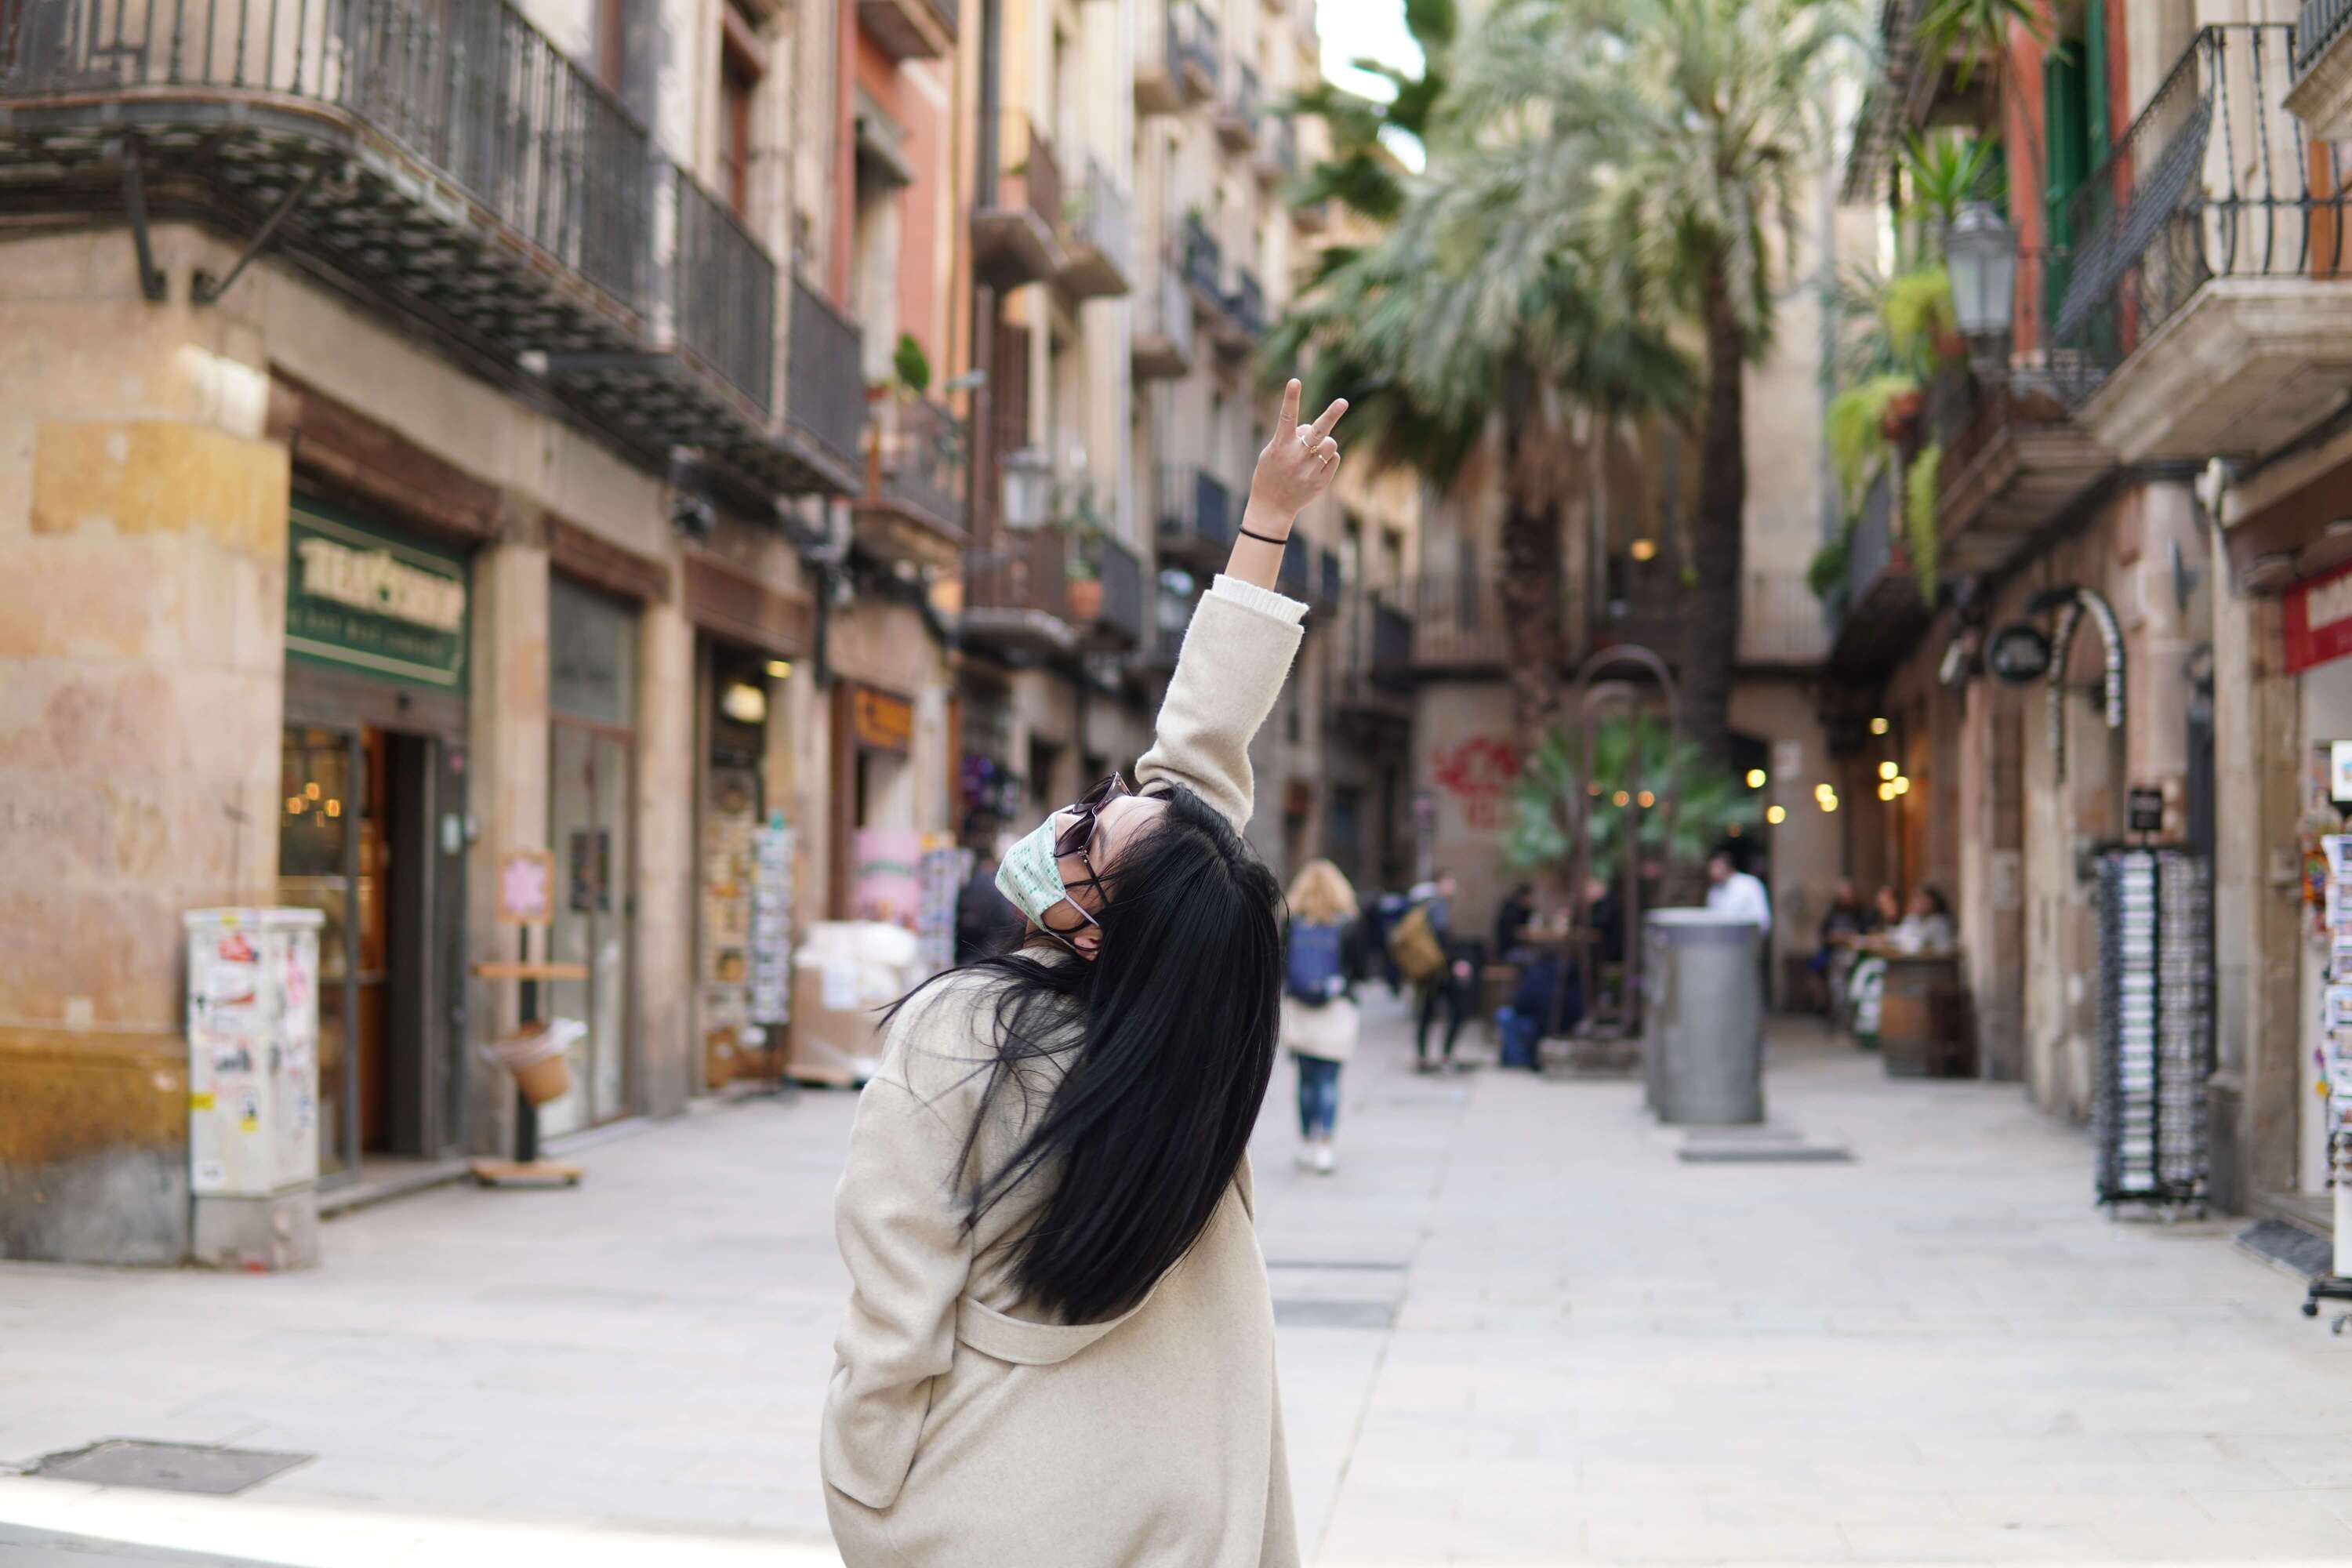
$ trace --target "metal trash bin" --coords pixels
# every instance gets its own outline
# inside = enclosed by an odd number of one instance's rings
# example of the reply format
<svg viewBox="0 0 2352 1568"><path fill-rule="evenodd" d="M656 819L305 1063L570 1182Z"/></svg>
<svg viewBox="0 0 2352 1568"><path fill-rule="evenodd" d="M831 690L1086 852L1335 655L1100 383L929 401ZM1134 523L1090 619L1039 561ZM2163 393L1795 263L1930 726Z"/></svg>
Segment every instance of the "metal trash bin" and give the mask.
<svg viewBox="0 0 2352 1568"><path fill-rule="evenodd" d="M1759 1123L1764 1117L1761 1076L1764 1006L1759 926L1705 909L1651 910L1644 919L1643 981L1647 995L1643 1051L1648 1105L1664 1123L1679 1125L1733 1125Z"/></svg>

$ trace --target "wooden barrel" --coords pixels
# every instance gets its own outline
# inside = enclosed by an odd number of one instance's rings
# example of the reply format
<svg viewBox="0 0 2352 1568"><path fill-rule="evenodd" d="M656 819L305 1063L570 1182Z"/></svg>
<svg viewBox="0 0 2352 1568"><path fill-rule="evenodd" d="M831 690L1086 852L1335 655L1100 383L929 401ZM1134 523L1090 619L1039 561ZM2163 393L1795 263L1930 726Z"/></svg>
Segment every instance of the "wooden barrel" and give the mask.
<svg viewBox="0 0 2352 1568"><path fill-rule="evenodd" d="M1953 955L1888 956L1880 1011L1879 1043L1888 1076L1963 1078L1974 1076L1973 1049L1968 1027L1967 996L1960 982L1958 960Z"/></svg>

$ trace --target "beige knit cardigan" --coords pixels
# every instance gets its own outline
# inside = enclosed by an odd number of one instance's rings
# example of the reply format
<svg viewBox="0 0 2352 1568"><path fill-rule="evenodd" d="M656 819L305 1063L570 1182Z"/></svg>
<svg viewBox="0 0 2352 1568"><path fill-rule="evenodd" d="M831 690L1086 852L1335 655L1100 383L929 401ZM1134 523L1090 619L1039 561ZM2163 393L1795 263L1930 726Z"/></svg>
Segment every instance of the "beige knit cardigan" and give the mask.
<svg viewBox="0 0 2352 1568"><path fill-rule="evenodd" d="M1021 1094L1002 1094L965 1161L991 1056L986 983L951 976L901 1013L887 1035L882 1073L864 1091L836 1202L836 1236L854 1286L824 1412L821 1462L835 1542L849 1568L1286 1568L1299 1563L1276 1383L1272 1314L1246 1162L1195 1246L1133 1310L1110 1322L1070 1326L1027 1310L998 1246L1034 1219L1044 1193L1016 1192L966 1235L959 1196L976 1172L996 1168L1022 1139ZM1139 779L1183 782L1239 826L1252 812L1249 742L1270 710L1299 643L1300 605L1254 586L1221 577L1197 608ZM1051 1079L1031 1083L1030 1104L1043 1106Z"/></svg>

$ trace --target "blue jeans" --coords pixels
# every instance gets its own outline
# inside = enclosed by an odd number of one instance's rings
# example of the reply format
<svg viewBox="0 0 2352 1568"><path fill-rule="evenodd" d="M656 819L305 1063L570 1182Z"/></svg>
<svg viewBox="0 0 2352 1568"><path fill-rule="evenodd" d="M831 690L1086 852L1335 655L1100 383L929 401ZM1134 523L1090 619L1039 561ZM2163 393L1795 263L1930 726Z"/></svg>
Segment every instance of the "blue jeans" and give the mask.
<svg viewBox="0 0 2352 1568"><path fill-rule="evenodd" d="M1335 1129L1339 1102L1339 1083L1342 1063L1304 1055L1294 1055L1298 1075L1298 1107L1302 1136L1310 1140L1319 1137L1328 1138Z"/></svg>
<svg viewBox="0 0 2352 1568"><path fill-rule="evenodd" d="M1538 1046L1543 1032L1542 1020L1512 1007L1505 1007L1496 1013L1496 1021L1501 1044L1500 1057L1501 1066L1532 1068L1538 1064Z"/></svg>

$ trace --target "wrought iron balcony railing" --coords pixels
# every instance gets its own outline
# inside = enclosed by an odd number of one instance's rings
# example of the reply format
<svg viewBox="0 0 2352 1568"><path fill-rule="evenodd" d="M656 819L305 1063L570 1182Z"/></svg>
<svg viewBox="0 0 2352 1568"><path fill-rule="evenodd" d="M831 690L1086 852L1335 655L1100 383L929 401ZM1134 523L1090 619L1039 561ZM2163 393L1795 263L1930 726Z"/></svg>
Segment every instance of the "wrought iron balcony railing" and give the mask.
<svg viewBox="0 0 2352 1568"><path fill-rule="evenodd" d="M1314 546L1305 536L1294 532L1289 538L1278 569L1277 588L1285 595L1303 602L1308 598L1314 576Z"/></svg>
<svg viewBox="0 0 2352 1568"><path fill-rule="evenodd" d="M1064 285L1077 298L1097 298L1128 293L1132 282L1130 203L1127 192L1100 160L1089 159L1084 182L1066 198Z"/></svg>
<svg viewBox="0 0 2352 1568"><path fill-rule="evenodd" d="M1226 302L1228 313L1236 331L1243 336L1253 340L1263 335L1268 324L1265 302L1262 287L1255 272L1246 268L1239 268L1235 275L1235 287Z"/></svg>
<svg viewBox="0 0 2352 1568"><path fill-rule="evenodd" d="M1051 279L1065 262L1060 239L1065 218L1065 188L1052 141L1024 114L1008 111L999 120L998 168L992 189L984 191L973 215L974 262L983 278L1001 289Z"/></svg>
<svg viewBox="0 0 2352 1568"><path fill-rule="evenodd" d="M1222 552L1229 551L1234 542L1234 513L1231 489L1214 474L1194 464L1163 463L1160 471L1157 529L1163 557L1202 560L1210 564L1222 564Z"/></svg>
<svg viewBox="0 0 2352 1568"><path fill-rule="evenodd" d="M2293 24L2249 23L2201 28L2112 153L2064 210L2072 253L2052 322L2054 368L2066 374L2070 399L2083 402L2135 351L2214 279L2241 278L2338 278L2346 259L2344 172L2332 150L2315 155L2304 127L2282 107L2296 38Z"/></svg>
<svg viewBox="0 0 2352 1568"><path fill-rule="evenodd" d="M1186 281L1207 297L1222 303L1225 299L1221 247L1197 215L1188 215L1184 220L1181 247L1181 269Z"/></svg>
<svg viewBox="0 0 2352 1568"><path fill-rule="evenodd" d="M926 398L891 397L876 405L870 430L873 451L873 498L944 534L960 538L965 528L966 456L964 426L948 409Z"/></svg>
<svg viewBox="0 0 2352 1568"><path fill-rule="evenodd" d="M786 421L793 430L835 461L854 468L859 454L866 405L861 369L861 333L857 323L797 276L792 281Z"/></svg>
<svg viewBox="0 0 2352 1568"><path fill-rule="evenodd" d="M1215 18L1195 0L1170 0L1169 8L1172 35L1171 54L1189 69L1202 74L1212 84L1217 79L1221 57L1220 31Z"/></svg>
<svg viewBox="0 0 2352 1568"><path fill-rule="evenodd" d="M773 259L732 211L696 182L679 177L676 180L677 231L675 334L680 346L698 355L766 415L773 400L778 268Z"/></svg>
<svg viewBox="0 0 2352 1568"><path fill-rule="evenodd" d="M1146 380L1181 376L1190 370L1194 349L1192 300L1187 285L1173 262L1160 259L1148 300L1139 301L1131 341L1131 354L1135 376Z"/></svg>
<svg viewBox="0 0 2352 1568"><path fill-rule="evenodd" d="M1094 626L1101 638L1125 649L1139 646L1147 631L1144 575L1141 563L1136 553L1107 534L1097 534L1087 543L1087 554L1101 585L1101 605Z"/></svg>
<svg viewBox="0 0 2352 1568"><path fill-rule="evenodd" d="M644 126L504 0L451 0L429 12L404 0L319 0L264 6L250 0L173 0L168 10L147 0L15 0L0 19L13 23L16 45L0 91L27 132L70 155L96 156L97 122L75 110L124 105L104 118L107 133L144 132L161 153L183 125L203 125L250 166L268 167L269 135L321 144L292 147L298 156L352 150L352 129L389 139L461 187L539 254L582 275L628 310L648 313L654 183L660 160ZM277 184L251 194L274 202L288 187Z"/></svg>
<svg viewBox="0 0 2352 1568"><path fill-rule="evenodd" d="M505 0L0 0L0 34L10 41L0 79L0 160L52 186L51 197L112 209L121 188L141 244L145 182L166 178L263 242L320 258L433 330L544 367L551 387L638 450L696 447L754 481L784 489L854 490L857 437L840 410L796 409L783 426L775 422L779 264L720 200L661 153L643 123ZM802 423L828 432L822 452L803 452L785 437ZM142 264L152 298L161 279Z"/></svg>
<svg viewBox="0 0 2352 1568"><path fill-rule="evenodd" d="M2300 78L2352 23L2352 0L2305 0L2295 25L2294 71Z"/></svg>

